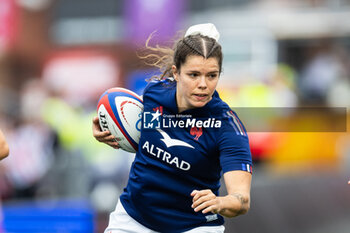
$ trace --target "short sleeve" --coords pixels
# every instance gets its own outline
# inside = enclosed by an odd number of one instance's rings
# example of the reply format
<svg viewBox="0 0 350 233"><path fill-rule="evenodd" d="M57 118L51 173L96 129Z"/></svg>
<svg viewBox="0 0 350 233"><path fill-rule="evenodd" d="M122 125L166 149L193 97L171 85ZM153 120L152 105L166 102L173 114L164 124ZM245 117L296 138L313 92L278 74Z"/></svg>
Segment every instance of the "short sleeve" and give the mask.
<svg viewBox="0 0 350 233"><path fill-rule="evenodd" d="M230 111L225 112L224 117L222 121L222 126L218 138L218 142L220 157L220 164L222 168L223 173L230 171L237 170L241 170L246 171L252 173L252 158L250 149L249 145L249 141L247 133L243 124L238 117L233 111L229 110Z"/></svg>

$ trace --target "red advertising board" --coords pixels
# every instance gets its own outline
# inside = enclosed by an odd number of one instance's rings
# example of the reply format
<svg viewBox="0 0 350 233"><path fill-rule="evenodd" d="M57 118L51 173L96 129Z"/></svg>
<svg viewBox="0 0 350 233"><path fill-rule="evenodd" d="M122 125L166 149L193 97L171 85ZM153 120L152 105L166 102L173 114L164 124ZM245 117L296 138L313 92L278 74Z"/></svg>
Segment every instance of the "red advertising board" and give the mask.
<svg viewBox="0 0 350 233"><path fill-rule="evenodd" d="M77 104L82 104L91 101L95 101L105 90L115 86L119 83L120 73L120 68L117 61L112 57L105 53L92 50L74 50L70 51L58 51L53 53L46 61L43 68L42 77L46 87L58 94L68 102Z"/></svg>
<svg viewBox="0 0 350 233"><path fill-rule="evenodd" d="M16 7L15 0L0 0L0 53L9 49L14 43L17 31L17 15L18 8Z"/></svg>

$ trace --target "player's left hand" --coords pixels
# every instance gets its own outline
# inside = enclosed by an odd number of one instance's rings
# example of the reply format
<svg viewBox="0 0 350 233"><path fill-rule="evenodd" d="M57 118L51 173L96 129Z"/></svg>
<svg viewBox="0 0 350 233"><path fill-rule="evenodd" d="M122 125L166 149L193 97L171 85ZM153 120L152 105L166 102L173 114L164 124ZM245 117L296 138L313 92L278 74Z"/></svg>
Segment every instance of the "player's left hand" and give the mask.
<svg viewBox="0 0 350 233"><path fill-rule="evenodd" d="M207 190L193 190L191 194L193 198L193 203L191 207L193 208L195 212L201 211L202 209L202 213L205 214L211 212L215 214L220 212L221 210L220 205L221 201L220 198L222 197L218 197L209 189L205 189Z"/></svg>

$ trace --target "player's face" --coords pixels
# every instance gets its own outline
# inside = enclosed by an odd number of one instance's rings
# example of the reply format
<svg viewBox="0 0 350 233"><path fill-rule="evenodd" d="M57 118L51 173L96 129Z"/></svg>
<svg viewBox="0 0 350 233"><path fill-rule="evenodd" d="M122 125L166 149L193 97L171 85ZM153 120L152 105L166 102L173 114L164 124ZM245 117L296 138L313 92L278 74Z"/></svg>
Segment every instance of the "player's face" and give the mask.
<svg viewBox="0 0 350 233"><path fill-rule="evenodd" d="M211 58L205 59L204 57L191 55L187 57L185 63L181 67L180 71L174 66L172 67L175 80L177 81L176 98L178 107L181 112L188 109L202 107L210 101L215 90L219 79L219 66L217 58Z"/></svg>

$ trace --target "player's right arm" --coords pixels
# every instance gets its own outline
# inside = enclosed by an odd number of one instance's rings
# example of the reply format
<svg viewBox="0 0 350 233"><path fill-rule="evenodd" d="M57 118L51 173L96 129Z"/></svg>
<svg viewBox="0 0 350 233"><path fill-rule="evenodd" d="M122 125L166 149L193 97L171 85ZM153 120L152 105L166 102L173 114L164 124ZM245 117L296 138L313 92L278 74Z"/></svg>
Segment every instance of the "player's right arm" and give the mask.
<svg viewBox="0 0 350 233"><path fill-rule="evenodd" d="M92 127L93 135L97 141L104 143L116 149L119 149L120 147L118 143L118 142L115 141L115 137L109 132L111 131L102 131L99 124L99 120L97 116L95 116L92 121Z"/></svg>
<svg viewBox="0 0 350 233"><path fill-rule="evenodd" d="M9 154L9 147L4 135L0 129L0 160L8 156Z"/></svg>

